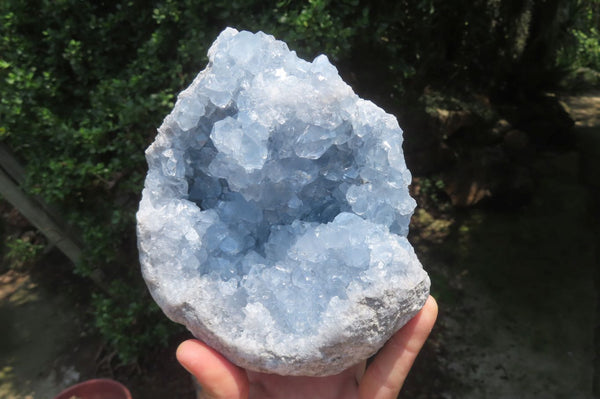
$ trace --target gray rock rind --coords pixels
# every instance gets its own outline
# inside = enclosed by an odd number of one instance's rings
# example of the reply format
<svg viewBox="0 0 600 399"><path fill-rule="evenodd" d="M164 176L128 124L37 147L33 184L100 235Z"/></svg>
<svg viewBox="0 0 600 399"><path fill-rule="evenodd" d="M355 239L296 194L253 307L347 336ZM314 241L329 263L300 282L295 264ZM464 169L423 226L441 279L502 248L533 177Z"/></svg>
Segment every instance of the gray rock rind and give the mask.
<svg viewBox="0 0 600 399"><path fill-rule="evenodd" d="M430 282L406 237L415 202L407 192L411 178L401 148L403 134L394 117L354 94L323 55L309 63L298 58L285 44L261 32L254 34L227 28L209 50L209 65L180 96L172 112L166 117L153 144L146 151L149 168L137 217L138 244L143 275L153 297L169 318L185 325L192 333L238 365L251 370L286 375L322 376L336 374L374 354L389 338L422 308L429 294Z"/></svg>
<svg viewBox="0 0 600 399"><path fill-rule="evenodd" d="M427 277L402 299L395 293L387 291L379 298L366 298L353 306L356 310L356 315L350 315L338 332L338 339L318 348L314 356L308 357L303 353L288 353L282 361L281 355L265 347L254 356L250 357L246 354L240 354L239 348L234 348L211 334L207 334L205 328L190 328L192 334L220 352L237 365L250 370L281 375L324 376L337 374L375 354L391 336L415 316L423 306L429 295L430 280ZM172 319L183 324L191 325L181 320L188 320L183 311L180 320ZM374 317L360 317L365 313L371 315L375 313ZM376 337L376 339L364 340L366 336ZM361 307L369 309L366 313Z"/></svg>

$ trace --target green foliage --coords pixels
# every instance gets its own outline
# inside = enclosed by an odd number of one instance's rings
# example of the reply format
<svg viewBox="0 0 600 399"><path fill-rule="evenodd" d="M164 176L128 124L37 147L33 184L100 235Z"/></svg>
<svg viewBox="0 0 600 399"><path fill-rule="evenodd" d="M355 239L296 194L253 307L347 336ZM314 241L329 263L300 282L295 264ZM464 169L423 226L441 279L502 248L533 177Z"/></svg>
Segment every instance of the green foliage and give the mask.
<svg viewBox="0 0 600 399"><path fill-rule="evenodd" d="M169 321L155 303L142 300L145 292L139 289L133 289L124 279L115 281L111 284L107 293L93 293L92 300L96 326L108 343L117 350L121 361L128 363L136 361L146 352L160 345L165 345L172 334L183 330L183 327Z"/></svg>
<svg viewBox="0 0 600 399"><path fill-rule="evenodd" d="M579 68L589 68L600 72L600 0L582 0L575 2L574 21L571 28L569 30L570 40L565 46L561 48L557 61L559 65L574 69Z"/></svg>
<svg viewBox="0 0 600 399"><path fill-rule="evenodd" d="M588 67L600 71L600 31L596 28L590 28L587 33L579 30L574 30L573 33L577 40L578 44L576 52L576 59L575 66Z"/></svg>
<svg viewBox="0 0 600 399"><path fill-rule="evenodd" d="M573 46L568 49L569 53L565 52L561 54L561 58L559 62L565 63L574 68L590 68L600 72L600 31L595 26L586 31L575 29L571 31L575 42Z"/></svg>
<svg viewBox="0 0 600 399"><path fill-rule="evenodd" d="M320 53L324 53L336 60L348 53L355 35L367 27L368 19L368 8L360 8L360 2L356 0L333 1L329 0L309 0L305 2L300 2L289 0L282 0L277 2L276 7L273 11L277 19L278 24L274 26L276 35L283 38L290 44L291 48L298 49L299 55L313 57Z"/></svg>
<svg viewBox="0 0 600 399"><path fill-rule="evenodd" d="M175 93L191 79L182 70L193 62L199 62L197 54L205 54L208 40L193 40L194 31L184 38L185 26L180 27L171 22L176 16L171 3L120 2L104 3L65 0L61 1L7 1L0 3L0 132L0 136L27 165L27 189L62 208L72 223L81 228L86 255L75 271L85 277L98 268L116 284L126 284L136 296L126 296L124 291L114 290L101 302L95 295L97 325L126 361L138 352L154 345L164 332L160 327L164 322L141 282L135 254L134 216L145 173L144 150L153 137L155 128L172 105ZM125 324L135 322L138 326L125 329Z"/></svg>
<svg viewBox="0 0 600 399"><path fill-rule="evenodd" d="M40 254L44 248L44 244L35 243L27 239L16 237L11 237L5 242L6 248L6 254L3 256L8 263L10 268L20 268L34 261Z"/></svg>
<svg viewBox="0 0 600 399"><path fill-rule="evenodd" d="M423 177L418 179L419 193L419 198L421 201L421 206L425 206L429 209L433 209L443 211L447 211L450 204L447 196L444 191L445 187L445 184L443 180L440 176L431 176L429 177Z"/></svg>

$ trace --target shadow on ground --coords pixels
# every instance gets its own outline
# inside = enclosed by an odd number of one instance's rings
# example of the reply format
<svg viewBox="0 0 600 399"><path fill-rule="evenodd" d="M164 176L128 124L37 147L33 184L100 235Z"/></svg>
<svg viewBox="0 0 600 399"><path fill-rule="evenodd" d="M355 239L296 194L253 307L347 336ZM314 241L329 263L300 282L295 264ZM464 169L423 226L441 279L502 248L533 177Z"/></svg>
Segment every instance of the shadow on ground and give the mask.
<svg viewBox="0 0 600 399"><path fill-rule="evenodd" d="M70 291L69 282L56 279L50 287L44 283L53 273L65 273L58 265L48 264L39 264L40 271L45 268L43 277L39 272L8 270L0 276L0 398L5 399L38 398L52 398L60 389L79 381L82 376L93 370L93 340L84 332L82 316L86 312L60 291Z"/></svg>
<svg viewBox="0 0 600 399"><path fill-rule="evenodd" d="M414 238L423 263L432 275L432 293L438 297L440 317L431 339L417 363L401 397L422 398L567 398L572 399L597 397L597 376L594 369L597 350L594 328L597 322L598 241L598 215L600 172L600 95L574 97L569 105L576 124L573 133L577 139L577 149L566 153L537 153L534 168L536 188L531 202L519 209L508 212L486 208L460 212L451 220L438 220L427 214L429 226L418 226ZM437 222L438 230L430 228Z"/></svg>

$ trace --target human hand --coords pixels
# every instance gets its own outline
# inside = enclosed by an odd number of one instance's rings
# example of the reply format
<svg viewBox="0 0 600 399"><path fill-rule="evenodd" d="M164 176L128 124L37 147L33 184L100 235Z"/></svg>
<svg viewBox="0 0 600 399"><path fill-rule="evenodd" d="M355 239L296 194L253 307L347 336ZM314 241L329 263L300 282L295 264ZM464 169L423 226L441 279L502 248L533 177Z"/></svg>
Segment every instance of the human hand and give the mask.
<svg viewBox="0 0 600 399"><path fill-rule="evenodd" d="M307 377L283 376L253 372L242 369L231 363L220 354L199 340L187 340L180 345L177 351L177 358L183 367L196 377L202 388L201 399L362 399L395 399L399 392L418 354L426 340L436 320L438 309L435 299L430 296L421 311L392 337L378 353L372 363L366 369L366 361L339 374L325 377Z"/></svg>

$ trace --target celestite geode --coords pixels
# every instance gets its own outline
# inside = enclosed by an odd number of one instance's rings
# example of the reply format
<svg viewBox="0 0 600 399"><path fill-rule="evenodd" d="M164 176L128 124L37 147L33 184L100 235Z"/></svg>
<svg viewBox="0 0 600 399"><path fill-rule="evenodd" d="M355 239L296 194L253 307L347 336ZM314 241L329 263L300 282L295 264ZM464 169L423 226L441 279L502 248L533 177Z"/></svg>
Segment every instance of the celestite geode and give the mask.
<svg viewBox="0 0 600 399"><path fill-rule="evenodd" d="M254 34L229 28L222 32L209 50L209 64L179 96L173 111L166 117L153 144L146 151L149 168L137 217L139 246L143 275L154 298L170 319L185 325L195 336L209 344L238 365L252 370L288 375L333 375L371 356L422 307L429 293L429 280L406 237L415 202L407 191L412 176L406 167L401 147L403 134L395 118L368 101L360 99L339 76L336 69L323 54L310 63L299 58L286 44L261 32Z"/></svg>

